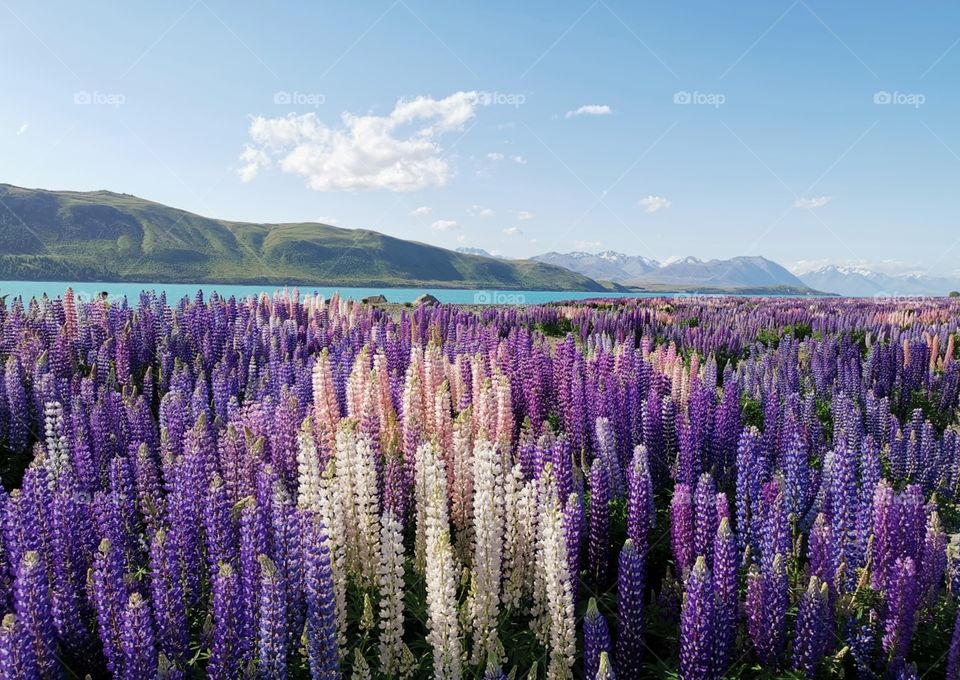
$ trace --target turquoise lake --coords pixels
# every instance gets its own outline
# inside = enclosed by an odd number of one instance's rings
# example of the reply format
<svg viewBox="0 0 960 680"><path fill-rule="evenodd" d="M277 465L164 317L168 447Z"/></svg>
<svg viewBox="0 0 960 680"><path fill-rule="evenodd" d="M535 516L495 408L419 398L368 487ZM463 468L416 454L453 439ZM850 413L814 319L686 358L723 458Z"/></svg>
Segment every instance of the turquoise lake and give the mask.
<svg viewBox="0 0 960 680"><path fill-rule="evenodd" d="M443 303L466 304L537 304L567 300L579 300L591 298L656 297L651 294L547 291L515 291L425 288L383 288L290 286L288 290L299 289L301 296L315 293L328 298L338 291L341 297L357 300L382 293L390 303L411 302L424 293L430 293ZM72 288L78 300L90 300L101 292L106 292L110 298L124 297L135 302L142 291L165 292L169 302L186 296L193 298L199 289L207 296L216 291L220 296L242 298L263 293L272 294L284 288L272 285L125 283L15 281L0 281L0 295L21 296L25 299L47 295L51 297L61 297L67 288Z"/></svg>

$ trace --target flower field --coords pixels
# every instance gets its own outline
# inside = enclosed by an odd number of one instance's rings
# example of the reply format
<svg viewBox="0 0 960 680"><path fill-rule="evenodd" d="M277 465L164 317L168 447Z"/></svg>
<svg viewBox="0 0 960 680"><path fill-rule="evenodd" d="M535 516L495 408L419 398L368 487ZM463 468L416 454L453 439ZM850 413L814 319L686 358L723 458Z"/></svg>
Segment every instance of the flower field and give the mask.
<svg viewBox="0 0 960 680"><path fill-rule="evenodd" d="M343 300L279 294L272 298L168 300L148 293L130 302L76 302L69 290L62 299L8 300L0 305L0 520L0 678L499 678L960 677L960 541L960 419L960 302L705 298L628 300L470 311L446 305L389 312Z"/></svg>

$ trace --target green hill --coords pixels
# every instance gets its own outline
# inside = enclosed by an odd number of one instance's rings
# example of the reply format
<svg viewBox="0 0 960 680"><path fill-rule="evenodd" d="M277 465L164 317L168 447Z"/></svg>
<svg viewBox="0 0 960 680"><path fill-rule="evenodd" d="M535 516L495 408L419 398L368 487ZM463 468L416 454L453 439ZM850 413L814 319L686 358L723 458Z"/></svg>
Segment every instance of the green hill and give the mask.
<svg viewBox="0 0 960 680"><path fill-rule="evenodd" d="M212 219L125 194L104 191L86 192L34 190L0 184L0 279L122 282L276 284L377 287L382 286L600 291L605 287L592 279L557 266L526 260L506 260L463 254L421 243L402 240L369 230L340 228L317 223L255 224Z"/></svg>

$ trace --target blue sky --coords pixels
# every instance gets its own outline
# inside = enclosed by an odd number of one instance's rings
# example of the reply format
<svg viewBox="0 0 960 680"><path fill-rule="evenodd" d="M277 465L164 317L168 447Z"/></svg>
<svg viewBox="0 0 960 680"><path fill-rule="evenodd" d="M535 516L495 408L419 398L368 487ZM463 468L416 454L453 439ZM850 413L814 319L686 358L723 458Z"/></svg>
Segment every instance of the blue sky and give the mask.
<svg viewBox="0 0 960 680"><path fill-rule="evenodd" d="M955 197L960 175L960 7L954 4L852 3L769 0L762 2L426 2L418 0L271 4L206 0L145 3L0 0L0 67L4 75L0 127L0 181L28 187L120 190L214 217L254 221L325 221L453 247L474 246L516 257L547 251L612 249L651 257L764 255L783 263L871 263L943 274L960 270L960 206Z"/></svg>

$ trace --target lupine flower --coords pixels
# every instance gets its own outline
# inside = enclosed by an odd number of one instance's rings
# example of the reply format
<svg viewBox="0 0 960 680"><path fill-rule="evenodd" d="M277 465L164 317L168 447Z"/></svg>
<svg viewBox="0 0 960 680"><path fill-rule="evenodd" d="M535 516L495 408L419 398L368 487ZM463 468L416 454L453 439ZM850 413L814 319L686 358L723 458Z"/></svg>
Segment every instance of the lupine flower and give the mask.
<svg viewBox="0 0 960 680"><path fill-rule="evenodd" d="M122 677L128 680L141 680L155 676L158 662L150 607L140 594L135 592L131 594L122 616L121 643L123 654L123 670Z"/></svg>
<svg viewBox="0 0 960 680"><path fill-rule="evenodd" d="M816 576L812 576L808 587L801 597L796 623L796 629L793 656L793 667L809 677L814 677L817 665L826 650L830 632L828 588L826 584L820 581Z"/></svg>
<svg viewBox="0 0 960 680"><path fill-rule="evenodd" d="M616 676L613 670L609 655L606 651L602 651L600 657L598 666L598 670L595 676L596 680L616 680Z"/></svg>
<svg viewBox="0 0 960 680"><path fill-rule="evenodd" d="M671 541L674 559L678 573L685 575L693 563L694 555L694 527L693 506L689 488L683 484L677 484L674 489L673 498L671 502Z"/></svg>
<svg viewBox="0 0 960 680"><path fill-rule="evenodd" d="M45 677L60 676L49 591L44 565L36 551L28 551L21 559L14 585L13 602L16 615L16 627L20 629L32 648L29 656L35 657L39 673Z"/></svg>
<svg viewBox="0 0 960 680"><path fill-rule="evenodd" d="M584 677L589 678L596 677L599 668L601 654L612 654L609 630L605 618L599 613L595 597L590 599L583 621L584 649Z"/></svg>
<svg viewBox="0 0 960 680"><path fill-rule="evenodd" d="M618 577L618 630L616 652L617 667L623 677L636 677L641 667L644 629L643 624L645 573L645 556L639 553L631 539L627 539L620 554Z"/></svg>
<svg viewBox="0 0 960 680"><path fill-rule="evenodd" d="M497 630L497 616L500 602L501 560L503 545L504 518L503 497L503 476L498 452L494 446L486 442L478 442L474 454L473 555L474 589L470 612L472 621L474 646L473 653L473 662L478 665L500 646Z"/></svg>
<svg viewBox="0 0 960 680"><path fill-rule="evenodd" d="M397 675L402 659L403 646L404 574L404 551L402 529L400 524L388 509L383 515L381 521L381 537L380 541L381 555L379 574L380 604L380 640L379 645L381 669L385 675Z"/></svg>
<svg viewBox="0 0 960 680"><path fill-rule="evenodd" d="M283 597L283 584L276 566L266 555L260 555L261 576L258 631L257 636L257 669L258 677L267 678L287 678L286 625L286 604Z"/></svg>
<svg viewBox="0 0 960 680"><path fill-rule="evenodd" d="M912 557L897 558L893 566L890 578L890 589L888 593L888 611L884 628L883 647L890 657L892 666L903 659L910 645L916 622L915 617L918 606L918 589L916 568Z"/></svg>
<svg viewBox="0 0 960 680"><path fill-rule="evenodd" d="M715 595L711 577L704 556L698 556L686 582L680 628L680 676L686 680L709 679L717 677Z"/></svg>
<svg viewBox="0 0 960 680"><path fill-rule="evenodd" d="M250 615L240 611L241 582L236 572L230 564L221 564L213 581L213 638L207 670L212 677L236 677L240 672L243 658L240 639L245 629L241 625L241 617Z"/></svg>
<svg viewBox="0 0 960 680"><path fill-rule="evenodd" d="M590 490L591 494L589 520L590 531L589 554L591 575L595 584L602 586L606 583L609 558L609 503L610 497L607 476L607 469L599 459L593 462L590 472Z"/></svg>
<svg viewBox="0 0 960 680"><path fill-rule="evenodd" d="M730 527L729 518L722 518L714 542L714 559L713 582L717 605L715 611L716 635L716 649L715 653L717 674L722 675L726 672L729 663L737 628L739 603L738 580L739 558L735 537Z"/></svg>

